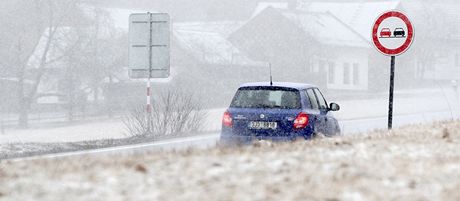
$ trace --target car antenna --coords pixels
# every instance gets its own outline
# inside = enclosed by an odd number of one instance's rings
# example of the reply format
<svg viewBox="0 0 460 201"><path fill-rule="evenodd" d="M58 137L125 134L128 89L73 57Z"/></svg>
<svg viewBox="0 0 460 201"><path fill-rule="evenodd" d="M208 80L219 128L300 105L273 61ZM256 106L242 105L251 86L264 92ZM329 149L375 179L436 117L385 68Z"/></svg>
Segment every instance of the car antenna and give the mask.
<svg viewBox="0 0 460 201"><path fill-rule="evenodd" d="M270 76L270 86L273 86L272 74L271 63L272 62L269 62L269 66Z"/></svg>

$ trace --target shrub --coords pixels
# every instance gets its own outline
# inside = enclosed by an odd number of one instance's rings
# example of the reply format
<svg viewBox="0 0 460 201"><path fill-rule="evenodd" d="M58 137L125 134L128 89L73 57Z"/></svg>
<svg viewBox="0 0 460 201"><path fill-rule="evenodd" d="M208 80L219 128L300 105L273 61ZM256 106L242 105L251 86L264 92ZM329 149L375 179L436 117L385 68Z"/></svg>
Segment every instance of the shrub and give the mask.
<svg viewBox="0 0 460 201"><path fill-rule="evenodd" d="M188 133L197 132L201 130L205 121L207 114L206 112L202 110L202 105L193 94L188 94L182 91L176 90L169 90L160 94L153 102L151 112L147 114L145 105L139 105L131 109L128 114L124 117L123 122L129 135L136 137L159 137L181 135Z"/></svg>

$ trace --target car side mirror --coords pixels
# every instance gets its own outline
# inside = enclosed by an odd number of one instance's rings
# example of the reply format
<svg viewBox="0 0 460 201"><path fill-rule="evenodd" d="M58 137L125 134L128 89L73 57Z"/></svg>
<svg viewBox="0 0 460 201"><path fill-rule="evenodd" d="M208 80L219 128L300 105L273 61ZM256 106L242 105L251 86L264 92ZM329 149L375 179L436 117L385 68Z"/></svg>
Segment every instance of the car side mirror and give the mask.
<svg viewBox="0 0 460 201"><path fill-rule="evenodd" d="M332 111L339 111L340 110L340 106L338 104L334 103L330 103L329 110Z"/></svg>

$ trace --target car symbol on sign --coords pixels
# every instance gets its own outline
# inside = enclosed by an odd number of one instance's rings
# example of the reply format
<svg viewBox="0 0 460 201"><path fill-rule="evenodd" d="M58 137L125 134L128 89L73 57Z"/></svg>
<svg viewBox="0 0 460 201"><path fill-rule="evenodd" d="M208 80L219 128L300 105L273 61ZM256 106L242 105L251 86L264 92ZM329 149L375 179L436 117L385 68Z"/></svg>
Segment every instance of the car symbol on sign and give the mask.
<svg viewBox="0 0 460 201"><path fill-rule="evenodd" d="M400 28L396 28L394 31L393 35L395 36L393 37L405 37L405 33L404 29Z"/></svg>
<svg viewBox="0 0 460 201"><path fill-rule="evenodd" d="M391 37L391 32L389 28L383 28L380 33L380 37L385 38Z"/></svg>

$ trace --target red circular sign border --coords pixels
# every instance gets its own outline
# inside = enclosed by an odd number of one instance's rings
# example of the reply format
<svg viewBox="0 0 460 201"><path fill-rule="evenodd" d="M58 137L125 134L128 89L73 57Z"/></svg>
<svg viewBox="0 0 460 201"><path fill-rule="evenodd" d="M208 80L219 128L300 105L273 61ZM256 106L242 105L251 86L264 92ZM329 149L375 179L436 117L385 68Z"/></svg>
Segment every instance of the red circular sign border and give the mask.
<svg viewBox="0 0 460 201"><path fill-rule="evenodd" d="M375 22L373 27L372 34L373 42L376 48L383 54L391 56L395 56L403 54L404 52L408 50L412 43L414 39L414 29L412 24L406 15L399 11L394 10L383 13L379 16ZM382 21L390 17L396 17L401 19L406 25L408 29L408 36L405 43L401 46L399 48L393 49L388 49L383 46L378 39L378 28Z"/></svg>

